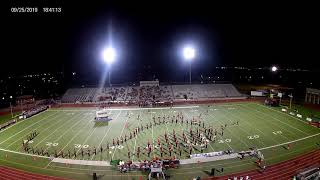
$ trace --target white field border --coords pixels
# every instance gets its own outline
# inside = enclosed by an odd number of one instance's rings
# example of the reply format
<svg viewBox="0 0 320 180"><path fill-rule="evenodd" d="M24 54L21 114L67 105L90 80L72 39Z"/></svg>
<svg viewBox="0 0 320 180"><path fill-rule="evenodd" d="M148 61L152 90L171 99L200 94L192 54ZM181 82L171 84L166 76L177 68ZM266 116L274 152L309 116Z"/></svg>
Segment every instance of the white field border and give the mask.
<svg viewBox="0 0 320 180"><path fill-rule="evenodd" d="M259 116L254 114L252 114L249 110L248 115L249 116L254 118L252 119L256 119L258 118L263 120L264 119ZM275 128L271 126L276 126L276 124L271 122L272 121L267 121L265 122L269 122L265 124L271 129ZM268 137L268 134L266 134L257 127L256 128L257 130L266 137ZM291 140L285 136L281 134L279 135L287 140ZM278 143L279 143L278 140L273 140L275 139L271 138L273 142ZM240 105L238 106L241 110L241 108L245 109L245 107L244 107ZM254 125L250 125L252 124L248 122L245 123L249 124L249 125L254 128ZM280 128L286 131L289 131L285 128ZM238 112L238 114L245 114L242 112ZM251 108L246 108L248 109L252 110L251 109Z"/></svg>
<svg viewBox="0 0 320 180"><path fill-rule="evenodd" d="M277 147L285 145L292 143L301 141L307 139L320 135L320 133L315 133L317 134L310 135L305 137L290 141L283 143L278 144L258 149L259 150L266 150L268 149ZM8 152L16 154L29 156L42 158L49 159L50 159L50 157L38 155L25 153L21 152L13 151L5 149L0 148L0 151ZM136 108L137 110L148 109L156 109L154 108ZM290 117L297 119L302 122L307 123L297 118L293 117L287 114L285 115L288 115ZM46 110L49 111L65 111L63 110ZM273 109L269 108L270 109L277 112L282 114L282 113ZM186 108L188 108L193 107L191 106L187 106ZM125 109L118 109L121 110L127 110ZM194 107L200 107L198 106L193 106ZM168 109L172 109L170 108L165 108ZM51 118L51 115L47 116L49 117L50 116ZM43 169L45 169L46 168L41 168ZM258 103L253 103L256 104ZM260 105L259 103L258 105ZM132 110L131 108L130 110ZM74 109L73 111L75 111ZM4 132L3 130L2 132ZM68 160L67 158L66 160ZM14 161L13 163L15 163ZM40 168L42 167L38 167Z"/></svg>
<svg viewBox="0 0 320 180"><path fill-rule="evenodd" d="M269 117L281 123L286 125L286 127L289 127L298 131L306 135L311 135L307 133L287 123L282 121L281 120L277 118L272 116L273 115L270 115L266 112L264 112L260 110L254 109L252 108L253 110L262 114L265 116ZM284 128L288 130L289 133L290 131L290 129ZM261 106L263 107L262 104ZM292 134L294 134L293 132Z"/></svg>
<svg viewBox="0 0 320 180"><path fill-rule="evenodd" d="M272 148L281 146L296 142L311 138L317 136L319 136L320 134L320 133L316 133L318 134L315 134L305 137L291 141L283 143L270 146L258 149L259 150L264 150ZM51 158L49 157L38 155L30 154L19 152L3 149L0 148L0 151L8 152L16 154L25 155L35 157L37 157L49 159ZM66 160L68 160L67 158Z"/></svg>
<svg viewBox="0 0 320 180"><path fill-rule="evenodd" d="M255 103L253 103L258 105L266 108L279 113L282 114L286 115L290 117L300 121L305 124L308 124L308 122L298 118L294 116L290 115L286 113L284 113L280 111L278 111L269 107L261 105L262 104ZM313 127L318 129L318 128L314 126L310 126Z"/></svg>
<svg viewBox="0 0 320 180"><path fill-rule="evenodd" d="M231 123L233 122L229 119L231 118L228 118L226 114L227 114L234 118L232 119L238 119L233 117L235 117L236 116L229 112L229 109L228 109L224 109L222 113L221 113L224 118L225 119L226 119ZM256 143L248 141L249 144L251 144L251 146L248 145L245 141L240 138L239 139L236 135L236 138L244 144L248 147L248 148L256 145L254 144ZM246 134L246 136L250 136L250 134L242 128L240 127L242 126L238 126L241 131L245 133L243 134ZM265 144L261 141L258 139L254 139L264 146ZM250 125L250 123L249 123L246 121L244 122ZM216 117L212 115L212 117L213 117L217 119ZM237 114L239 114L238 112ZM226 113L223 113L224 112ZM247 139L246 140L247 142Z"/></svg>
<svg viewBox="0 0 320 180"><path fill-rule="evenodd" d="M28 126L15 134L9 137L0 143L0 145L7 141L15 136L19 134L27 129L28 129L36 124L40 123L41 122L46 119L48 119L48 118L53 116L59 113L54 113L56 114L52 114L47 116Z"/></svg>

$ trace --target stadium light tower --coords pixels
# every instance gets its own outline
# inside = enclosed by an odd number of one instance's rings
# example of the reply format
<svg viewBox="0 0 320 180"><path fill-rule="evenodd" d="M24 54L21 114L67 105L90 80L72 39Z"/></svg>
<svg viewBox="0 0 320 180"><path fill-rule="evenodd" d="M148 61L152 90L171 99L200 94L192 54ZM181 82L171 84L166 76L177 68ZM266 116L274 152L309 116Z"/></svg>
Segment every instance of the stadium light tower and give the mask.
<svg viewBox="0 0 320 180"><path fill-rule="evenodd" d="M107 64L109 68L108 72L109 82L109 86L111 86L111 66L114 61L115 61L116 57L116 52L114 48L112 47L108 47L104 49L102 53L103 59L103 61Z"/></svg>
<svg viewBox="0 0 320 180"><path fill-rule="evenodd" d="M11 114L11 118L13 118L12 105L12 103L11 102L13 97L11 95L10 97L10 106Z"/></svg>
<svg viewBox="0 0 320 180"><path fill-rule="evenodd" d="M275 72L279 69L275 66L272 66L271 70L273 71L271 72Z"/></svg>
<svg viewBox="0 0 320 180"><path fill-rule="evenodd" d="M195 49L193 47L187 46L183 48L183 55L185 60L188 61L189 61L189 82L191 85L192 77L191 70L192 66L192 62L195 57Z"/></svg>

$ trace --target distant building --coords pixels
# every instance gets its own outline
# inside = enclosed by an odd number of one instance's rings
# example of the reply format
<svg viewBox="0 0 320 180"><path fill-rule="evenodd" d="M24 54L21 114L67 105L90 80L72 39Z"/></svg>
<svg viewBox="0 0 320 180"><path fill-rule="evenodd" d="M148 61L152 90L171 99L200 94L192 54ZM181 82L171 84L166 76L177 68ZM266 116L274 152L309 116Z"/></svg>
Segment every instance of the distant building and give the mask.
<svg viewBox="0 0 320 180"><path fill-rule="evenodd" d="M310 88L306 88L305 102L313 104L320 104L320 90L318 89Z"/></svg>

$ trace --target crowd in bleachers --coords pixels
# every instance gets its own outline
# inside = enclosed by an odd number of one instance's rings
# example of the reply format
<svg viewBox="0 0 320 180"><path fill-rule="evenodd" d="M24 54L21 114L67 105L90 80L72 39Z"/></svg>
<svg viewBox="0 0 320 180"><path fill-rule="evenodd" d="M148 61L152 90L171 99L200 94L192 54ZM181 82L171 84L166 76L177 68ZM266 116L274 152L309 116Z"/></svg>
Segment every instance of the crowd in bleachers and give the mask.
<svg viewBox="0 0 320 180"><path fill-rule="evenodd" d="M2 124L0 124L0 130L4 129L9 126L17 122L17 121L18 120L15 119L11 120Z"/></svg>
<svg viewBox="0 0 320 180"><path fill-rule="evenodd" d="M63 103L75 103L98 102L106 102L110 101L117 102L136 103L145 105L152 104L158 102L170 102L176 100L196 100L217 98L238 97L242 96L232 84L201 84L199 85L177 85L155 86L143 86L141 87L137 86L115 87L93 88L75 88L67 90L67 91L61 99Z"/></svg>
<svg viewBox="0 0 320 180"><path fill-rule="evenodd" d="M46 110L47 108L48 110L48 106L39 106L35 107L29 110L23 112L22 115L24 118L28 118L41 112Z"/></svg>
<svg viewBox="0 0 320 180"><path fill-rule="evenodd" d="M67 102L71 103L80 102L93 102L94 95L96 94L97 88L71 88L73 89L68 89L67 91L62 98L62 102Z"/></svg>

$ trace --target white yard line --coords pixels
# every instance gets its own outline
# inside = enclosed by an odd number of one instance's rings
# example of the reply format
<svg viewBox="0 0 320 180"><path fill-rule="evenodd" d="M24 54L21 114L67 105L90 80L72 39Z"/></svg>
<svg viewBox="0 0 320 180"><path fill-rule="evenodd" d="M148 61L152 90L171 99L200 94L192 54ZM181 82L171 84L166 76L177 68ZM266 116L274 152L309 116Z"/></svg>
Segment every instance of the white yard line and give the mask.
<svg viewBox="0 0 320 180"><path fill-rule="evenodd" d="M53 109L48 110L46 111L59 112L71 112L69 111L73 112L76 111L91 112L97 112L94 110L86 110L72 109L55 109L57 110Z"/></svg>
<svg viewBox="0 0 320 180"><path fill-rule="evenodd" d="M44 141L54 133L59 130L62 129L60 128L65 126L65 123L62 123L61 125L53 129L56 129L47 135L39 142L35 145L33 146L34 148L38 146L38 145ZM61 120L56 123L59 123L61 121L66 120L62 118L61 119ZM68 120L70 120L76 118L76 116L73 117ZM55 122L54 126L56 124ZM66 123L68 123L67 121Z"/></svg>
<svg viewBox="0 0 320 180"><path fill-rule="evenodd" d="M231 113L230 113L226 110L224 111L228 114L229 114L235 118L233 119L239 119L237 120L241 122L239 123L243 122L247 124L254 129L258 130L260 133L266 137L268 137L265 133L256 127L252 125L247 121L246 120L242 121L242 119L237 117ZM238 127L243 131L248 135L250 136L250 134L249 134L244 130L242 130L241 126L239 125ZM254 139L260 142L262 144L264 145L262 146L266 146L263 142L259 140L260 138L256 139ZM241 114L241 111L234 110L239 114ZM279 143L278 142L272 139L275 143ZM253 135L252 133L251 136Z"/></svg>
<svg viewBox="0 0 320 180"><path fill-rule="evenodd" d="M214 153L214 151L215 151L213 147L212 148L210 141L208 144ZM188 114L186 112L183 114ZM181 123L180 126L182 127ZM182 130L185 131L185 129ZM189 117L189 116L188 115L188 117ZM184 119L184 121L185 121L185 120ZM188 138L187 137L187 139L188 139Z"/></svg>
<svg viewBox="0 0 320 180"><path fill-rule="evenodd" d="M132 158L132 163L134 161L135 153L136 143L138 135L137 137L136 135L135 142L133 151L132 155L133 153ZM143 117L141 115L141 111L139 111L139 117ZM140 124L140 118L138 122L138 128ZM153 135L153 134L152 133L152 135Z"/></svg>
<svg viewBox="0 0 320 180"><path fill-rule="evenodd" d="M308 122L302 120L296 117L286 113L281 112L266 106L260 105L262 104L254 103L256 104L263 107L267 108L273 111L278 112L278 113L283 114L295 119L300 121L301 122L305 124L308 124ZM314 126L310 126L316 128L317 130L318 128Z"/></svg>
<svg viewBox="0 0 320 180"><path fill-rule="evenodd" d="M60 122L64 120L61 118L60 120L56 122L44 129L41 129L41 131L44 131L48 129L54 125L55 125ZM23 140L24 136L23 138L20 138L15 141L5 148L7 148L7 149L12 145L19 141ZM20 147L19 145L15 150L17 151ZM33 147L35 147L39 144L38 142L38 144ZM36 129L38 129L37 127ZM48 137L47 135L46 137Z"/></svg>
<svg viewBox="0 0 320 180"><path fill-rule="evenodd" d="M266 121L262 118L253 113L252 116L251 115L251 113L247 113L247 115L251 116L252 117L256 117L264 121L262 122L265 122L265 126L266 125L272 129L274 128L271 126L275 126L278 127L278 125L273 123L270 121ZM279 134L279 135L287 140L291 140L290 139L283 135L284 134ZM280 127L279 129L283 130L288 131L286 128ZM260 131L256 126L255 128L263 134L265 134L261 131ZM274 142L278 143L280 142L276 142L273 138L271 138ZM250 111L251 111L251 108L247 107ZM243 106L238 107L240 108ZM277 130L276 128L275 132ZM243 109L245 109L244 107ZM272 125L269 125L270 124Z"/></svg>
<svg viewBox="0 0 320 180"><path fill-rule="evenodd" d="M54 140L54 142L58 141L59 139L63 137L64 134L68 132L71 128L80 122L82 121L79 121L76 123L63 133L58 139ZM45 167L45 169L48 168L52 161L50 161ZM51 147L47 147L45 151L46 151ZM84 119L86 118L82 118L82 120Z"/></svg>
<svg viewBox="0 0 320 180"><path fill-rule="evenodd" d="M287 123L283 122L282 121L278 119L273 117L273 116L268 115L268 114L258 110L254 109L252 110L254 110L261 113L261 114L265 114L263 115L270 117L275 120L276 120L281 123L284 124L285 124L290 127L300 132L301 132L306 135L310 135L309 134L304 132L305 131L302 131L299 129Z"/></svg>
<svg viewBox="0 0 320 180"><path fill-rule="evenodd" d="M102 139L99 144L97 148L101 147L102 144L105 138L110 130L112 126L113 125L110 125ZM117 120L119 115L120 115L122 111L120 111L117 115L114 120L116 121ZM91 161L95 156L94 154L91 158Z"/></svg>
<svg viewBox="0 0 320 180"><path fill-rule="evenodd" d="M178 106L174 107L164 107L148 108L109 108L108 110L112 111L125 110L135 111L144 110L155 110L170 109L184 109L197 108L200 106Z"/></svg>
<svg viewBox="0 0 320 180"><path fill-rule="evenodd" d="M78 137L78 134L82 132L81 131L80 129L69 141L61 150L62 152L70 143L71 142L72 142L74 138ZM89 121L85 124L81 126L83 127L87 127L87 125L92 121ZM86 119L88 115L84 115L87 116L83 119Z"/></svg>
<svg viewBox="0 0 320 180"><path fill-rule="evenodd" d="M212 117L210 118L217 119L220 125L220 126L224 124L219 121L221 120L218 120L218 118L216 118L209 113L207 114L210 116ZM230 145L229 143L225 142L229 147L230 148L234 151L234 150ZM241 139L237 138L239 141L243 142ZM230 135L233 136L234 136L231 131ZM244 143L247 147L251 147L249 146L245 143ZM229 132L230 130L226 128ZM221 135L220 138L222 139Z"/></svg>
<svg viewBox="0 0 320 180"><path fill-rule="evenodd" d="M8 129L9 129L14 126L22 122L26 122L24 121L29 119L22 119L24 120L20 120L16 123L12 125L11 124L8 128L4 128L6 129L0 131L0 134ZM31 117L29 118L32 118L40 115L42 112L41 113L34 115ZM45 112L50 110L45 110L47 111L42 111Z"/></svg>
<svg viewBox="0 0 320 180"><path fill-rule="evenodd" d="M170 133L167 126L167 123L165 123L165 124L167 131L169 137L169 133ZM161 109L162 116L165 116L162 110ZM176 154L174 150L173 152L176 157ZM171 145L172 147L173 145L171 143L170 143ZM169 138L169 143L170 141L170 140ZM160 118L160 120L161 120L161 119ZM168 146L168 148L169 148L169 147Z"/></svg>
<svg viewBox="0 0 320 180"><path fill-rule="evenodd" d="M94 127L94 128L91 132L89 136L87 136L87 137L83 143L82 143L80 148L77 150L76 154L78 154L78 153L81 149L82 146L86 144L89 138L90 138L97 128L98 127Z"/></svg>
<svg viewBox="0 0 320 180"><path fill-rule="evenodd" d="M8 140L14 137L27 129L41 122L45 119L49 119L48 118L53 116L54 115L58 114L59 113L54 113L56 114L53 114L41 119L34 123L28 126L22 130L16 133L10 137L0 143L1 144L2 144Z"/></svg>
<svg viewBox="0 0 320 180"><path fill-rule="evenodd" d="M240 127L242 126L238 126L238 128L248 136L250 136L250 134L249 134L244 130ZM224 117L224 119L226 119L231 123L233 122L223 113L221 113ZM230 114L228 111L230 109L225 110L224 108L222 111L233 116L231 112ZM250 147L247 143L242 140L240 139L242 138L237 138L248 147ZM256 139L254 140L256 140L262 144L264 146L266 145L262 142ZM252 143L250 142L250 144L254 144Z"/></svg>
<svg viewBox="0 0 320 180"><path fill-rule="evenodd" d="M21 123L22 122L26 121L25 120L21 120L16 123L12 125L11 125L8 127L2 130L0 130L0 134L5 131Z"/></svg>
<svg viewBox="0 0 320 180"><path fill-rule="evenodd" d="M129 118L130 117L128 117L125 122L123 126L122 131L121 130L120 136L122 136L124 130L127 122L128 122ZM118 148L114 148L114 151L111 158L112 160L114 156L117 149Z"/></svg>
<svg viewBox="0 0 320 180"><path fill-rule="evenodd" d="M320 133L318 133L313 135L312 135L302 138L287 142L275 145L262 148L258 149L259 150L263 150L272 148L281 146L292 143L307 139L320 135Z"/></svg>
<svg viewBox="0 0 320 180"><path fill-rule="evenodd" d="M38 155L25 153L14 151L3 149L0 148L0 151L8 152L16 154L24 155L36 157L44 158L49 159L49 157L45 156Z"/></svg>
<svg viewBox="0 0 320 180"><path fill-rule="evenodd" d="M67 133L75 126L79 124L81 121L78 121L75 123L70 127L66 130L64 132L61 136L58 136L60 137L56 139L52 142L57 142L59 140ZM50 147L51 146L47 147L45 151L47 151ZM56 131L56 130L60 130L60 128L58 129L57 128L54 132ZM76 118L74 117L72 118L70 119L72 119ZM52 132L50 135L53 134ZM64 123L63 125L65 126Z"/></svg>
<svg viewBox="0 0 320 180"><path fill-rule="evenodd" d="M311 135L303 138L298 139L288 142L275 145L262 148L258 149L259 150L264 150L272 148L281 146L295 142L301 141L307 139L320 135L320 133L316 133L318 134ZM24 153L12 151L11 150L1 149L0 147L0 151L8 152L16 154L31 156L43 158L49 159L49 157L37 155ZM20 164L23 165L25 166L25 164ZM225 165L223 164L225 163L221 164L221 165ZM45 168L41 168L39 169L43 169ZM73 168L76 169L78 168ZM250 161L249 163L251 163ZM38 166L37 168L39 168Z"/></svg>

